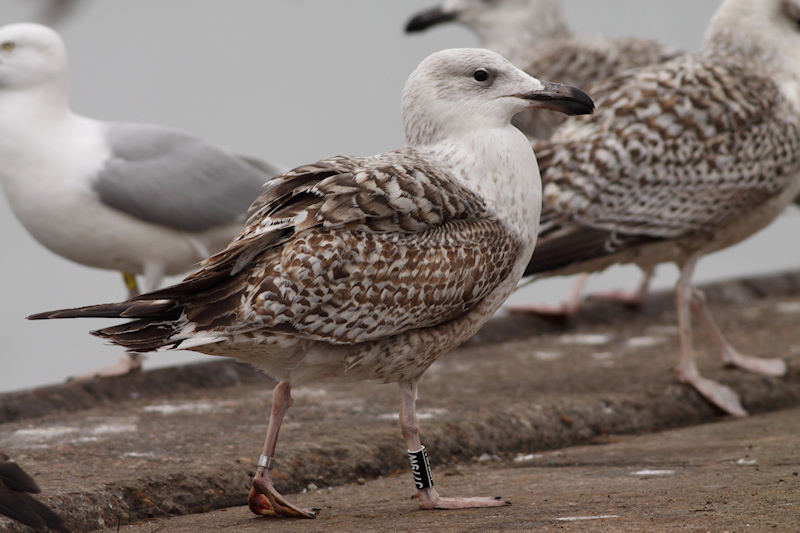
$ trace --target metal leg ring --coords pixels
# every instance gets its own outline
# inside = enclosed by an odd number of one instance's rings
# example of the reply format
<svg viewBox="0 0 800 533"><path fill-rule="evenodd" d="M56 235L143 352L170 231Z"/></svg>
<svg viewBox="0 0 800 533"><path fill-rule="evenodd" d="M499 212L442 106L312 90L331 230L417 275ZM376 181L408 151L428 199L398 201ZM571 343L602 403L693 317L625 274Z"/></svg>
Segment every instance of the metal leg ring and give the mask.
<svg viewBox="0 0 800 533"><path fill-rule="evenodd" d="M277 464L274 458L269 456L261 455L258 461L258 467L264 467L269 470L272 470Z"/></svg>

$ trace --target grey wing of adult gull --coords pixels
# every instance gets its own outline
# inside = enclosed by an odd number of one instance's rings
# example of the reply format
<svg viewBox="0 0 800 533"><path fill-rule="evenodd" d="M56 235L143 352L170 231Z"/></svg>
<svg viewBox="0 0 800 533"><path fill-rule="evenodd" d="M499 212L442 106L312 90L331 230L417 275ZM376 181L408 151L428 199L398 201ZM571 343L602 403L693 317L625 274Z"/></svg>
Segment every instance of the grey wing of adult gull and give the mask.
<svg viewBox="0 0 800 533"><path fill-rule="evenodd" d="M158 126L113 123L106 126L106 135L111 156L92 182L92 188L104 204L142 220L186 232L201 232L239 220L245 221L250 204L261 194L263 185L281 169L249 157L238 156L215 147L195 137Z"/></svg>

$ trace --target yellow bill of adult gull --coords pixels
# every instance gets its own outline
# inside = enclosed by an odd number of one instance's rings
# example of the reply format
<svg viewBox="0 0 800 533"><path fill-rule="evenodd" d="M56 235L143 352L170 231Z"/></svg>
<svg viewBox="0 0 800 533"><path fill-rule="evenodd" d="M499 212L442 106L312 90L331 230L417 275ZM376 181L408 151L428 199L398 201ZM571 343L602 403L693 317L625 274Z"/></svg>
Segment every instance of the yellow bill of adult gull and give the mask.
<svg viewBox="0 0 800 533"><path fill-rule="evenodd" d="M594 83L627 69L664 62L681 54L681 50L646 39L634 37L614 38L599 35L575 34L568 28L561 0L444 0L440 5L416 14L406 25L406 32L419 32L440 24L451 22L460 23L475 32L483 46L501 54L518 67L532 75L582 88L594 96ZM549 138L556 127L563 122L563 115L546 110L534 109L519 114L512 122L531 138Z"/></svg>
<svg viewBox="0 0 800 533"><path fill-rule="evenodd" d="M700 291L691 283L695 267L701 257L744 240L770 223L797 197L800 187L800 4L795 0L726 0L714 15L701 50L664 64L623 74L606 82L613 90L599 90L598 113L586 121L581 118L560 128L551 140L533 143L541 164L544 187L544 204L537 250L524 275L538 277L598 271L615 264L634 263L646 270L665 261L675 263L682 271L675 291L682 351L678 377L723 410L734 415L747 414L734 390L700 375L695 362L691 314L692 310L706 327L725 365L773 376L784 375L787 366L781 359L764 359L741 355L727 342L713 320Z"/></svg>
<svg viewBox="0 0 800 533"><path fill-rule="evenodd" d="M529 107L543 107L573 114L592 112L592 100L580 90L531 78L494 52L478 49L451 49L428 56L410 76L403 92L402 111L407 147L370 157L334 157L289 171L270 181L247 225L226 250L210 258L181 284L120 303L38 314L30 318L123 317L135 320L94 333L135 351L189 349L244 361L278 379L264 450L258 464L249 503L253 512L313 518L316 510L293 507L274 489L271 477L280 422L292 402L291 387L297 383L329 378L399 383L401 391L400 421L422 509L503 506L506 502L493 498L444 498L433 488L426 452L419 439L419 420L415 413L418 384L425 370L440 356L472 336L514 290L534 250L542 195L536 159L525 136L509 123L514 114Z"/></svg>

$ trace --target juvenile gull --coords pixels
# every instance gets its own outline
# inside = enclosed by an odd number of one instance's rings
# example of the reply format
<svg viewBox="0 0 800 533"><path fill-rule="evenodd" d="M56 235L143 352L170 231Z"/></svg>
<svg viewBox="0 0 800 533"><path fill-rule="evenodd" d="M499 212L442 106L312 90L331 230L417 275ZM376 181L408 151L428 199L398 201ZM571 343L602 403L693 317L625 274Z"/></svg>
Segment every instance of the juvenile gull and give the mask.
<svg viewBox="0 0 800 533"><path fill-rule="evenodd" d="M483 46L501 54L518 67L533 75L582 88L595 95L592 84L627 69L664 62L680 55L681 50L642 38L613 38L597 35L572 34L566 22L561 0L444 0L439 6L417 14L407 23L406 32L417 32L442 23L457 22L466 26L477 34ZM538 109L519 114L512 122L531 138L548 138L556 127L563 122L563 115Z"/></svg>
<svg viewBox="0 0 800 533"><path fill-rule="evenodd" d="M696 262L707 254L738 243L772 222L800 192L800 5L796 0L725 0L713 18L701 50L662 65L620 75L605 82L616 89L601 93L596 116L564 125L549 142L534 143L541 162L544 186L544 203L537 251L524 275L538 277L597 271L614 264L634 263L646 269L663 262L673 262L681 269L676 298L682 353L678 376L716 405L735 416L746 414L735 391L700 375L695 364L690 311L694 311L706 327L725 364L776 377L787 371L781 359L762 359L740 355L725 340L707 308L702 293L691 284Z"/></svg>
<svg viewBox="0 0 800 533"><path fill-rule="evenodd" d="M292 506L273 487L270 471L281 421L291 402L291 386L311 380L330 378L399 382L401 392L400 423L415 473L419 502L423 509L501 506L507 503L493 498L442 498L429 483L415 406L418 384L424 371L441 355L470 337L499 307L515 287L532 254L537 234L541 195L538 167L528 140L509 123L515 112L534 106L586 114L594 108L590 98L578 90L533 79L494 52L476 49L453 49L431 55L410 75L403 94L402 113L408 147L369 157L334 157L281 174L269 183L245 228L225 250L212 257L181 284L121 303L39 314L31 319L91 316L133 318L131 322L95 333L132 350L190 349L249 363L280 381L274 392L268 433L248 503L253 512L313 518L316 511Z"/></svg>
<svg viewBox="0 0 800 533"><path fill-rule="evenodd" d="M48 528L57 531L70 532L62 518L48 507L31 496L41 491L35 480L5 454L0 451L0 514L29 526L38 531Z"/></svg>

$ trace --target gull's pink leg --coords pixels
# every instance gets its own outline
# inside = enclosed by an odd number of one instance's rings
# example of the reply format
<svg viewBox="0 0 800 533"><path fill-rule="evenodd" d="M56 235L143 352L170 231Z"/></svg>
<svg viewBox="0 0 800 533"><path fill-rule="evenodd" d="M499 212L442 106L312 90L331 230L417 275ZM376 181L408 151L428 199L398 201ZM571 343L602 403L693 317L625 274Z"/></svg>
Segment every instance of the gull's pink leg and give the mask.
<svg viewBox="0 0 800 533"><path fill-rule="evenodd" d="M643 274L643 278L636 290L632 291L618 291L604 292L591 294L588 298L591 300L603 300L616 302L631 308L636 309L643 307L649 294L649 285L655 269L651 267L646 269L642 269Z"/></svg>
<svg viewBox="0 0 800 533"><path fill-rule="evenodd" d="M84 381L94 379L100 377L117 377L124 376L136 371L141 370L142 364L145 357L142 353L130 352L122 356L117 363L103 367L95 371L75 376L69 380ZM122 273L123 278L125 285L128 290L128 298L133 298L140 295L140 292L135 275L130 273Z"/></svg>
<svg viewBox="0 0 800 533"><path fill-rule="evenodd" d="M762 358L749 356L741 354L727 342L713 318L707 305L704 293L695 287L693 294L692 305L694 311L703 322L709 335L720 353L723 364L729 367L737 367L752 372L772 376L784 376L787 371L787 365L782 359L774 358Z"/></svg>
<svg viewBox="0 0 800 533"><path fill-rule="evenodd" d="M419 420L415 413L415 404L417 397L418 380L399 382L402 397L399 417L402 434L406 441L409 451L414 452L422 448L419 436ZM418 489L417 495L419 499L420 508L427 510L434 509L455 509L485 507L496 507L509 505L511 503L498 498L482 497L454 498L446 498L440 497L437 491L432 487Z"/></svg>
<svg viewBox="0 0 800 533"><path fill-rule="evenodd" d="M720 408L730 414L737 416L746 416L747 414L740 402L738 394L727 386L701 376L695 362L692 334L691 317L691 307L694 289L691 283L692 274L699 255L693 255L681 268L681 275L676 288L676 303L682 352L681 361L677 368L680 381L694 387L701 395Z"/></svg>
<svg viewBox="0 0 800 533"><path fill-rule="evenodd" d="M582 295L589 277L588 274L579 274L577 278L566 298L561 304L557 305L536 304L508 306L507 310L512 313L527 314L558 318L571 318L580 310L582 303Z"/></svg>
<svg viewBox="0 0 800 533"><path fill-rule="evenodd" d="M273 393L272 408L264 447L248 499L248 506L253 513L261 515L278 515L301 518L316 518L317 509L301 509L290 503L274 488L270 472L274 465L274 453L281 424L285 414L293 402L291 395L291 385L287 382L280 382L276 387Z"/></svg>

